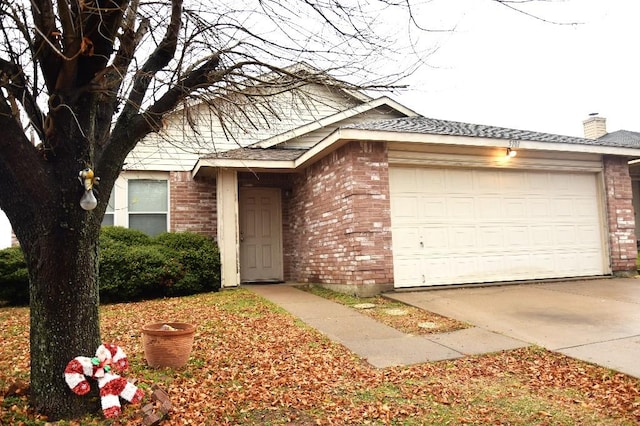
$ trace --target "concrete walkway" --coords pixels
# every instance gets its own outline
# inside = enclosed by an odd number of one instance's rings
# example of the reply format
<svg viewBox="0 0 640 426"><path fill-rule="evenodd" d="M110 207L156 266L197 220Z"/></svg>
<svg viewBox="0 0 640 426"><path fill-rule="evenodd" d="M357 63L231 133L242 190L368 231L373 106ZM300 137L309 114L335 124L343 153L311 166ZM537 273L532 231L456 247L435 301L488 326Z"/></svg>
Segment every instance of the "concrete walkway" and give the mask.
<svg viewBox="0 0 640 426"><path fill-rule="evenodd" d="M416 292L397 292L386 295L391 298L429 311L470 323L483 330L508 336L521 341L532 343L563 354L628 374L640 378L640 279L607 279L477 288L450 289Z"/></svg>
<svg viewBox="0 0 640 426"><path fill-rule="evenodd" d="M457 358L467 355L479 354L528 346L525 342L492 331L477 327L446 333L423 336L409 335L396 330L350 308L285 284L277 285L244 285L243 287L280 306L310 326L315 328L333 340L342 344L374 366L380 368Z"/></svg>

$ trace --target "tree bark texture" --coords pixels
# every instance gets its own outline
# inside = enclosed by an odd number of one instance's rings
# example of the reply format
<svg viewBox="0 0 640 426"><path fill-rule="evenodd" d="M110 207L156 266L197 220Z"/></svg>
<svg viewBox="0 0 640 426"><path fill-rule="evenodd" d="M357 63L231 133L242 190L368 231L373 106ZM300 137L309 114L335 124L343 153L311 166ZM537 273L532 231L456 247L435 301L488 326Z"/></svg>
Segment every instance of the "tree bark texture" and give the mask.
<svg viewBox="0 0 640 426"><path fill-rule="evenodd" d="M33 242L24 247L30 275L30 303L31 403L35 410L47 416L52 420L63 418L73 418L98 410L97 399L77 396L66 386L63 374L67 362L79 355L92 356L100 343L100 336L98 312L97 245L98 231L85 223L69 224L67 216L64 223L59 221L61 210L42 213L49 216L47 222L51 223L51 232L45 235L34 235L28 239Z"/></svg>
<svg viewBox="0 0 640 426"><path fill-rule="evenodd" d="M85 190L78 178L79 172L89 166L99 175L95 162L95 147L108 137L111 115L97 117L104 106L99 95L76 90L51 94L44 142L39 149L34 147L26 137L19 120L14 119L7 102L0 102L0 123L6 133L0 142L0 206L7 214L24 253L29 272L30 311L31 403L35 410L53 420L78 417L99 410L98 399L76 396L67 386L63 376L66 364L76 356L92 356L100 344L98 274L98 239L101 221L111 189L125 154L112 158L113 165L105 166L104 187L97 193L98 207L88 212L81 208L79 202Z"/></svg>

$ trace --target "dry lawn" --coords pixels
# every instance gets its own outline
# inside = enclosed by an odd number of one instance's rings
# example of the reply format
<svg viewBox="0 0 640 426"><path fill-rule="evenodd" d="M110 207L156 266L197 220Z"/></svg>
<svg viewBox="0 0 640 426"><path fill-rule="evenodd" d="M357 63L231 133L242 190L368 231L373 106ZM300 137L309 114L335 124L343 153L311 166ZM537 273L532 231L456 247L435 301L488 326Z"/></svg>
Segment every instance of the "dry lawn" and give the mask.
<svg viewBox="0 0 640 426"><path fill-rule="evenodd" d="M132 367L126 376L137 379L137 384L148 392L152 384L157 383L168 391L175 408L163 425L317 425L374 424L413 425L435 424L568 425L632 425L640 422L640 380L537 348L531 348L450 361L383 369L375 369L342 346L331 341L272 304L243 289L189 297L105 306L101 308L103 339L118 344L128 353ZM45 424L46 419L39 418L29 410L26 395L5 395L12 382L29 379L28 308L1 308L0 313L0 424ZM140 332L143 323L181 320L197 324L196 339L188 366L177 370L148 368L144 363ZM117 422L105 423L100 414L63 425L113 424L142 425L139 406L128 405Z"/></svg>

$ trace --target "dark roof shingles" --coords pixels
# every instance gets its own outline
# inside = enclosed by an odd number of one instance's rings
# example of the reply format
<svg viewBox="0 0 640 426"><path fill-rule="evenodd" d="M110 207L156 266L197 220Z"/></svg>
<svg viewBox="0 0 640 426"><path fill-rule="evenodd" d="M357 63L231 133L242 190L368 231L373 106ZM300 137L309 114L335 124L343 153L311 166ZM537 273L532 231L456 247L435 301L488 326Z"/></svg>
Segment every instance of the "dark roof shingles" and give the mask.
<svg viewBox="0 0 640 426"><path fill-rule="evenodd" d="M634 147L640 147L640 132L636 132L624 130L620 130L614 132L608 133L597 140L600 141L607 145L623 146Z"/></svg>
<svg viewBox="0 0 640 426"><path fill-rule="evenodd" d="M590 139L546 133L467 123L429 118L421 116L415 116L392 119L374 121L343 126L342 128L376 131L401 132L440 135L476 137L528 141L606 146L640 148L640 133L623 130L609 133L598 139ZM284 161L293 161L305 153L306 149L280 149L276 147L264 149L247 147L224 152L210 154L202 158L213 159Z"/></svg>
<svg viewBox="0 0 640 426"><path fill-rule="evenodd" d="M232 150L208 155L202 158L211 159L249 160L278 161L291 161L296 159L305 153L307 150L295 149L279 149L271 148L267 149L253 148L239 148Z"/></svg>
<svg viewBox="0 0 640 426"><path fill-rule="evenodd" d="M428 118L420 116L402 118L369 122L354 125L344 126L346 128L379 131L402 132L443 135L477 137L545 142L609 146L638 147L638 144L630 144L625 141L619 140L599 139L595 140L569 136L499 127Z"/></svg>

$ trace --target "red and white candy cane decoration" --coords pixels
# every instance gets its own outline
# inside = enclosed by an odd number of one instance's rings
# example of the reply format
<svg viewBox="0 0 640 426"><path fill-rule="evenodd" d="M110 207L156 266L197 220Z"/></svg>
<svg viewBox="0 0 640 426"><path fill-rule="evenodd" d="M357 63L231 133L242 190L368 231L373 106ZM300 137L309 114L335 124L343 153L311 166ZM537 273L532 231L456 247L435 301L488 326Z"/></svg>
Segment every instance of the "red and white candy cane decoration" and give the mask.
<svg viewBox="0 0 640 426"><path fill-rule="evenodd" d="M120 347L110 344L102 344L97 350L94 358L80 356L75 358L68 363L64 371L65 381L75 394L84 395L90 391L90 385L86 377L93 378L97 380L100 391L102 409L105 417L110 418L117 417L121 412L120 397L132 403L140 402L144 396L144 392L125 379L111 371L115 369L122 371L126 370L129 364L125 353Z"/></svg>

